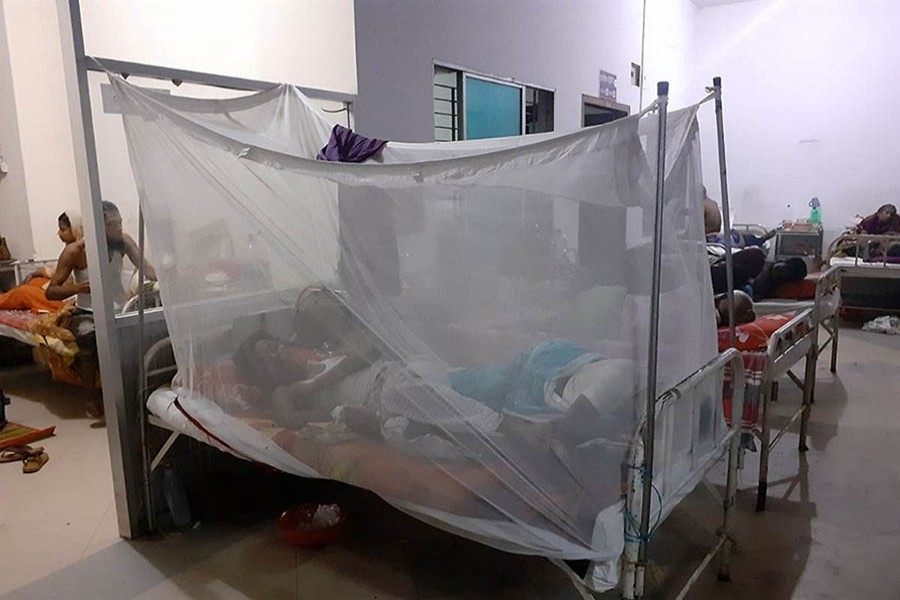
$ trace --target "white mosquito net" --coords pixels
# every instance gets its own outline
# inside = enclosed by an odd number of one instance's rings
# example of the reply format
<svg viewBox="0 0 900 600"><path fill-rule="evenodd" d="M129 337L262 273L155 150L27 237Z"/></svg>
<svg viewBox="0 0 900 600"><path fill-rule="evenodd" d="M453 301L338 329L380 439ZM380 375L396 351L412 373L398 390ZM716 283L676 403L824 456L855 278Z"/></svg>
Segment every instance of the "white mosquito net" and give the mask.
<svg viewBox="0 0 900 600"><path fill-rule="evenodd" d="M637 116L569 134L441 144L388 144L380 155L364 164L327 163L313 159L329 138L330 125L295 88L286 86L236 100L210 101L157 95L111 78L123 108L127 139L179 372L173 386L183 410L212 435L243 456L299 475L333 478L374 491L399 508L436 525L505 550L567 559L616 560L624 545L623 487L645 400L655 190L656 118ZM659 357L659 392L693 373L715 354L714 315L703 233L698 132L694 107L669 114ZM702 408L677 419L661 434L680 438L682 453L657 467L659 500L690 474L691 456L723 432L718 396L710 393Z"/></svg>

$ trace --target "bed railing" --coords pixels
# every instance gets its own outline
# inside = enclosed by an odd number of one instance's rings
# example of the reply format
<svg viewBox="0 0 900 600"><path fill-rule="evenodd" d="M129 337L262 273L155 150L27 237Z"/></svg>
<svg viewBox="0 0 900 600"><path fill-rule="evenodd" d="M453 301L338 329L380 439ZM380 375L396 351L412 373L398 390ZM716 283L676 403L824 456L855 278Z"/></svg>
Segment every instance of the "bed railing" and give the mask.
<svg viewBox="0 0 900 600"><path fill-rule="evenodd" d="M883 234L879 235L848 232L841 235L829 245L828 254L828 260L840 253L846 254L848 250L853 249L854 266L860 263L871 264L880 264L885 267L890 264L887 253L892 246L900 246L900 234ZM879 255L873 256L873 251L878 251Z"/></svg>
<svg viewBox="0 0 900 600"><path fill-rule="evenodd" d="M831 350L830 372L836 373L839 337L841 297L841 275L839 266L834 266L827 269L820 277L817 283L815 299L815 320L825 331L827 335L826 340L817 346L817 354L821 355L830 344Z"/></svg>
<svg viewBox="0 0 900 600"><path fill-rule="evenodd" d="M722 416L722 396L725 367L731 367L734 386L732 401L732 414L743 414L744 377L743 360L740 352L729 348L681 382L658 397L656 419L657 442L654 448L654 465L666 465L670 472L659 477L654 473L645 473L642 439L643 424L633 442L629 458L626 506L626 540L623 567L622 587L623 597L629 599L643 596L646 565L638 562L638 547L650 541L639 537L639 529L630 517L641 514L641 492L645 476L662 483L663 491L656 488L659 505L653 511L657 526L724 455L729 453L726 490L723 505L723 525L717 541L688 580L679 597L683 596L717 554L720 558L719 577L726 580L729 575L730 522L737 482L740 424L728 426ZM687 449L673 433L675 420L686 416L691 419L691 435ZM716 429L708 444L702 439L698 415L701 420L705 400L707 408L713 410L708 422ZM703 394L709 390L714 390L712 397ZM689 468L685 470L685 459L690 460ZM672 480L678 474L678 481Z"/></svg>
<svg viewBox="0 0 900 600"><path fill-rule="evenodd" d="M798 449L802 452L807 450L806 442L808 421L813 400L816 363L819 349L818 344L818 324L814 307L803 311L779 329L770 337L767 351L770 363L767 369L767 390L763 391L761 413L762 428L758 435L761 445L759 474L757 496L757 511L765 511L768 483L768 467L770 451L780 440L799 418L800 426ZM786 374L800 389L802 393L801 405L780 429L774 432L773 439L769 418L770 403L778 401L779 387L779 379ZM798 378L790 368L805 357L805 370L803 379Z"/></svg>
<svg viewBox="0 0 900 600"><path fill-rule="evenodd" d="M816 339L815 333L816 331L815 308L808 308L799 313L787 323L775 331L769 338L767 346L767 353L776 369L772 372L778 372L781 365L786 362L788 367L799 361L808 351L810 342Z"/></svg>

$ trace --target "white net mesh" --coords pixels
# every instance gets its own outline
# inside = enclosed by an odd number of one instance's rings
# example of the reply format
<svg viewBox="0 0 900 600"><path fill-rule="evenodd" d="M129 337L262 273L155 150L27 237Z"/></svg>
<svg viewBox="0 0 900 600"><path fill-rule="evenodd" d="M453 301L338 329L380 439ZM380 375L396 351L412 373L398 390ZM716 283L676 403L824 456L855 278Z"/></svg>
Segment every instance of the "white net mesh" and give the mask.
<svg viewBox="0 0 900 600"><path fill-rule="evenodd" d="M633 117L570 134L446 144L389 144L379 158L361 166L313 161L331 129L297 91L288 87L236 100L210 101L153 95L112 78L122 106L131 157L179 369L174 387L184 408L209 431L243 455L298 474L334 478L372 490L399 507L440 526L507 550L566 558L611 559L621 553L623 465L640 423L645 391L655 178L656 119ZM704 246L696 106L669 115L659 357L660 391L698 370L715 353L713 304ZM722 432L717 400L709 401L705 415L673 417L667 434L685 438L683 459L696 449L697 433L709 443ZM656 467L670 479L679 467L676 460Z"/></svg>

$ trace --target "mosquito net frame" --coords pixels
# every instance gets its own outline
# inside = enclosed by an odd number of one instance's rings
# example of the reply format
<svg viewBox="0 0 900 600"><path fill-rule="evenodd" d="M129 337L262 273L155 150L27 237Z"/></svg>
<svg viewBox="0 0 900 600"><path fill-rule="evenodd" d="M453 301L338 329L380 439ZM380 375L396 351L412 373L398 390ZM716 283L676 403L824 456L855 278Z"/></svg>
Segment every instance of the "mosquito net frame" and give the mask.
<svg viewBox="0 0 900 600"><path fill-rule="evenodd" d="M695 106L668 115L666 88L651 112L572 134L432 145L389 144L375 165L326 164L312 160L330 128L296 89L285 86L233 102L160 97L112 76L111 81L124 108L123 119L151 248L158 257L163 304L180 371L175 383L180 401L204 427L221 435L242 455L299 475L340 479L371 489L399 508L438 526L502 549L565 560L586 558L598 566L593 588L615 580L629 527L638 541L637 565L643 564L654 518L660 521L697 471L698 461L732 440L722 418L720 379L691 384L690 411L672 415L662 435L683 445L653 470L657 397L716 359L710 286L697 204L700 170ZM620 497L630 469L641 469L641 502L626 507ZM580 224L591 220L605 224L597 259L597 243ZM639 523L622 528L622 515Z"/></svg>

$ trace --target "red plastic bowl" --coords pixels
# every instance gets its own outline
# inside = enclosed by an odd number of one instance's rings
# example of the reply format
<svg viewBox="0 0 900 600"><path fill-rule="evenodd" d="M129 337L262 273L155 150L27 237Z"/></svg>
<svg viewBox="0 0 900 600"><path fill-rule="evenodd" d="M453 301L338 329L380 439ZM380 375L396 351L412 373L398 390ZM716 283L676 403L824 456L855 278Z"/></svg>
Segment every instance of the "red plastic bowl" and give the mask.
<svg viewBox="0 0 900 600"><path fill-rule="evenodd" d="M336 524L322 528L313 528L312 524L314 515L320 504L316 503L304 503L284 511L278 519L278 526L282 535L286 540L294 545L312 547L321 547L341 540L347 518L346 512L338 505L339 520Z"/></svg>

